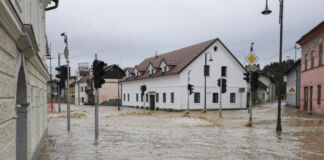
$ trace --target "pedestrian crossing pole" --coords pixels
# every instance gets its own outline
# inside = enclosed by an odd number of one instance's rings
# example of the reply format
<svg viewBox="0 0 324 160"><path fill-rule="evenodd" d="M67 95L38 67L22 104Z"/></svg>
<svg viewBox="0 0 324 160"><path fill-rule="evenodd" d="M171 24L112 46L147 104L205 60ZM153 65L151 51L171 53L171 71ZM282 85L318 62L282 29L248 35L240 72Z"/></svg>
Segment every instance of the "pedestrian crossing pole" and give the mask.
<svg viewBox="0 0 324 160"><path fill-rule="evenodd" d="M98 123L98 106L99 96L99 92L97 87L95 87L95 139L98 139L99 134ZM95 60L97 60L97 54L95 54ZM93 67L94 69L94 66Z"/></svg>

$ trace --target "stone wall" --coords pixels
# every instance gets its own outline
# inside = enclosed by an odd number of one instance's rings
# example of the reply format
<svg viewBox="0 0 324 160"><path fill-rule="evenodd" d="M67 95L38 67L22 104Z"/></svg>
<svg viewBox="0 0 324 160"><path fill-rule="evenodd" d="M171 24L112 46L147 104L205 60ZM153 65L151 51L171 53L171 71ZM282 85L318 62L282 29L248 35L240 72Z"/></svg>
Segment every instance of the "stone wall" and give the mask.
<svg viewBox="0 0 324 160"><path fill-rule="evenodd" d="M16 133L16 121L15 116L16 118L15 105L15 92L16 88L15 81L15 68L16 64L15 63L16 55L17 51L15 43L6 33L2 27L0 27L0 160L4 160L15 159L16 141L15 137Z"/></svg>

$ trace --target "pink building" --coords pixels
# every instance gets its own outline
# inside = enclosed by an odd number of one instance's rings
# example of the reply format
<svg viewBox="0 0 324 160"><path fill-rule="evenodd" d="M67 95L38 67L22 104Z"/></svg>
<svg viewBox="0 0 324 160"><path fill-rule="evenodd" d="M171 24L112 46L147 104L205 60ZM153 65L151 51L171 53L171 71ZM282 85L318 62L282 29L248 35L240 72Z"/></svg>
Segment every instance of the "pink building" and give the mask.
<svg viewBox="0 0 324 160"><path fill-rule="evenodd" d="M125 76L125 72L119 66L115 65L110 65L105 68L105 74L104 79L105 77L105 82L99 90L99 104L106 101L109 102L110 101L110 103L107 105L117 105L118 103L117 104L118 98L121 105L121 83L118 82L121 78ZM109 100L113 100L114 101L111 101ZM119 97L118 95L119 92Z"/></svg>
<svg viewBox="0 0 324 160"><path fill-rule="evenodd" d="M300 109L302 111L304 111L318 115L324 115L324 98L323 94L324 90L324 59L323 55L324 33L324 21L318 25L310 31L303 36L297 43L302 46L301 71Z"/></svg>

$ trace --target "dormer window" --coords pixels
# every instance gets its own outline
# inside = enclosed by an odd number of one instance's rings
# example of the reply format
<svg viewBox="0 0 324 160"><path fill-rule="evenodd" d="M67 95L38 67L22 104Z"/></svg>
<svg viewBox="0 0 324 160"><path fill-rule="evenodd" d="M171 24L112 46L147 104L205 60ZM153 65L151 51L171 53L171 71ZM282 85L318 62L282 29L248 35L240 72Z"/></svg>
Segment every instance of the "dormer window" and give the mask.
<svg viewBox="0 0 324 160"><path fill-rule="evenodd" d="M151 69L151 74L154 74L154 69Z"/></svg>
<svg viewBox="0 0 324 160"><path fill-rule="evenodd" d="M167 66L164 66L163 72L167 72Z"/></svg>

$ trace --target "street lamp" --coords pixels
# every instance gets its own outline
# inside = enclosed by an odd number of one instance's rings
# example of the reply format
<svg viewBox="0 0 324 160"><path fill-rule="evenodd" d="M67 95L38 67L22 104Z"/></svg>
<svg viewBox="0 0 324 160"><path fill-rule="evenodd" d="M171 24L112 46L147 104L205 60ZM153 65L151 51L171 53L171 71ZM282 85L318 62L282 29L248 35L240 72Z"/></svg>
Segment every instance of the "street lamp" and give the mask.
<svg viewBox="0 0 324 160"><path fill-rule="evenodd" d="M276 131L282 132L281 121L281 86L283 77L282 76L282 72L280 68L278 71L278 90L279 88L278 95L278 109L277 124ZM279 0L280 4L279 22L280 26L280 41L279 58L279 67L283 66L282 65L282 44L283 20L283 6L284 0ZM268 0L266 0L266 5L265 10L261 12L264 15L269 15L271 12L268 7Z"/></svg>
<svg viewBox="0 0 324 160"><path fill-rule="evenodd" d="M205 58L204 73L204 111L207 111L206 104L206 82L207 72L209 77L209 66L207 64L207 56L209 53L210 57L209 61L213 61L212 56L213 55L209 52L205 52Z"/></svg>
<svg viewBox="0 0 324 160"><path fill-rule="evenodd" d="M66 46L65 47L64 51L64 55L66 59L67 67L67 129L69 133L70 131L70 93L69 84L70 72L69 74L70 70L69 63L70 63L69 58L68 41L68 37L65 33L65 32L60 35L64 37L64 42Z"/></svg>

